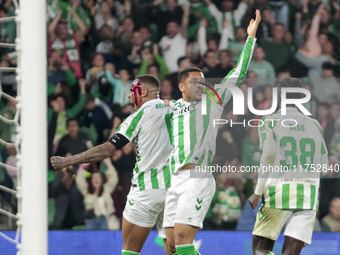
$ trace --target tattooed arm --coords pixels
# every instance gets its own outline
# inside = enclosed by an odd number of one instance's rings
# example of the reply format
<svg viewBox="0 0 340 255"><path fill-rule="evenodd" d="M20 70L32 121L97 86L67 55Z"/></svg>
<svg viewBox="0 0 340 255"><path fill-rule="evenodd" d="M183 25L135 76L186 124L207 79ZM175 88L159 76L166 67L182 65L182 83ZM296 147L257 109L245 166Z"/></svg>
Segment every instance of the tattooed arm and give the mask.
<svg viewBox="0 0 340 255"><path fill-rule="evenodd" d="M77 154L72 156L64 157L66 158L60 157L51 157L51 163L55 170L61 169L70 165L76 165L84 163L88 163L97 162L102 160L108 157L111 157L116 150L117 150L115 146L111 143L107 142L105 143L90 149L82 153Z"/></svg>

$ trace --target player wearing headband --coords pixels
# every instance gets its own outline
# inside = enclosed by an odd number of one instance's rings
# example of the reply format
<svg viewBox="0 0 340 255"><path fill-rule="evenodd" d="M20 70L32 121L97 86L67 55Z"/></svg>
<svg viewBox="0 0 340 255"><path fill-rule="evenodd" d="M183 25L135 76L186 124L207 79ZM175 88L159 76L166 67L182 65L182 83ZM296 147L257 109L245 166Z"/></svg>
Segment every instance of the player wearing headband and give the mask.
<svg viewBox="0 0 340 255"><path fill-rule="evenodd" d="M96 162L112 156L116 150L119 150L129 142L133 141L137 148L136 164L133 172L132 185L127 198L127 202L123 214L122 234L124 242L122 251L122 255L139 254L153 226L156 225L159 232L159 236L165 239L165 232L162 228L165 199L167 190L170 186L170 172L168 159L172 149L168 128L170 126L169 121L166 117L170 110L159 97L160 84L158 79L151 75L140 75L132 82L129 98L134 103L135 111L126 119L122 123L116 133L105 143L79 154L64 158L58 157L51 157L51 163L55 169L60 169L67 166L76 164Z"/></svg>

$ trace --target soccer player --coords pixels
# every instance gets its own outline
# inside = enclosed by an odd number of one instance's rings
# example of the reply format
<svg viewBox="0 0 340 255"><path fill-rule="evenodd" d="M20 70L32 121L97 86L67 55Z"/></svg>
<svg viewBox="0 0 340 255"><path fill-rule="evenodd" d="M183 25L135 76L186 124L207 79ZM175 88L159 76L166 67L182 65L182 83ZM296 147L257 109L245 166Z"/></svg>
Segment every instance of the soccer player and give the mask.
<svg viewBox="0 0 340 255"><path fill-rule="evenodd" d="M285 227L285 241L283 246L282 255L298 255L304 246L310 244L318 205L318 194L320 174L317 170L328 171L328 163L327 150L323 138L322 128L316 120L304 115L293 105L287 105L287 115L281 115L281 110L271 115L261 119L264 124L259 128L260 146L262 150L261 163L262 168L276 167L279 171L260 171L255 193L249 198L249 202L253 209L257 206L259 199L263 194L263 203L257 215L253 233L253 254L271 254L275 243L284 225ZM281 88L302 88L301 80L291 78L282 78L277 84L279 105L281 100ZM287 93L287 98L292 99L302 98L300 93Z"/></svg>
<svg viewBox="0 0 340 255"><path fill-rule="evenodd" d="M116 133L105 143L79 154L63 158L61 157L51 157L51 163L55 169L61 169L67 166L76 164L96 162L112 156L116 150L119 150L129 142L132 141L136 144L137 150L136 164L133 172L132 185L127 198L127 202L123 214L122 231L124 243L122 251L122 255L126 255L139 254L153 226L156 224L160 236L164 239L166 234L162 228L165 199L167 190L170 186L170 181L169 156L172 149L168 127L170 127L170 119L166 118L171 109L165 105L163 101L158 98L160 87L159 79L151 75L141 75L134 80L131 86L129 97L134 104L136 111L123 121ZM168 247L165 240L165 250Z"/></svg>
<svg viewBox="0 0 340 255"><path fill-rule="evenodd" d="M166 229L167 240L172 252L181 255L189 255L200 254L194 249L193 241L199 229L202 228L203 221L215 192L215 181L211 174L199 174L198 178L192 178L191 173L195 169L211 165L215 150L217 129L213 127L213 120L220 118L225 105L231 97L231 92L226 88L219 89L218 94L223 102L216 105L208 96L206 102L206 115L202 115L202 84L204 84L204 76L202 70L195 68L189 68L181 71L178 76L179 88L182 93L183 98L178 100L173 106L172 133L173 151L171 155L170 163L172 172L172 185L167 194L164 216L164 226ZM256 20L251 20L247 30L248 34L248 38L240 57L238 64L222 81L223 84L230 84L238 86L241 78L245 77L255 44L255 36L261 18L258 9L256 12Z"/></svg>

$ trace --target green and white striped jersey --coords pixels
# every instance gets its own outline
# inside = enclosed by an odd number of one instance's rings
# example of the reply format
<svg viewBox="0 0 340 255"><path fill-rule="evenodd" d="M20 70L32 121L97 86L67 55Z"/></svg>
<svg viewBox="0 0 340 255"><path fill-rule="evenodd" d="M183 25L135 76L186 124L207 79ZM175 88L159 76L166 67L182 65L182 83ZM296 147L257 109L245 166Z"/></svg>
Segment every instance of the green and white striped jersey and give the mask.
<svg viewBox="0 0 340 255"><path fill-rule="evenodd" d="M281 209L306 209L317 210L318 204L318 191L321 171L328 169L327 151L323 137L323 133L319 123L316 120L302 114L294 107L287 107L287 115L281 115L281 111L261 119L265 123L259 128L260 146L263 151L261 158L261 167L266 166L272 166L271 171L267 170L268 171L264 174L265 178L259 178L255 193L259 195L263 194L265 207Z"/></svg>
<svg viewBox="0 0 340 255"><path fill-rule="evenodd" d="M117 132L125 136L130 141L134 141L137 148L136 164L133 172L132 183L132 187L140 190L153 189L166 189L170 187L170 179L169 158L172 148L170 141L170 130L171 126L169 118L166 118L168 114L172 112L171 108L165 105L163 101L159 99L153 99L143 104L142 107L130 115L120 126Z"/></svg>
<svg viewBox="0 0 340 255"><path fill-rule="evenodd" d="M202 101L196 102L187 102L182 99L177 100L174 104L169 104L173 108L172 127L172 138L173 148L170 165L173 173L186 164L190 163L202 166L211 166L215 152L217 131L218 131L218 127L213 127L213 123L214 119L220 119L225 105L231 97L231 92L226 88L216 89L222 101L222 106L219 101L217 105L213 99L207 96L206 105L206 114L202 115ZM221 84L231 84L234 86L238 86L242 78L246 76L247 69L255 46L256 39L252 38L248 38L236 67L222 80Z"/></svg>

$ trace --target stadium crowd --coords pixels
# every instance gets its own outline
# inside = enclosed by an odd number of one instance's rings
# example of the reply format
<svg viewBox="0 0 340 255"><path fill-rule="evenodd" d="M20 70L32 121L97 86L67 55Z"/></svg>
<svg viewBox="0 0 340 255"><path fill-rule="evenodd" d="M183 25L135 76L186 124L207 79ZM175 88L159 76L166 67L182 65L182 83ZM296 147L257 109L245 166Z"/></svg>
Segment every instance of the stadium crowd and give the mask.
<svg viewBox="0 0 340 255"><path fill-rule="evenodd" d="M340 75L340 1L298 0L177 0L47 0L46 20L48 49L46 70L48 79L48 157L55 155L62 156L79 153L104 142L117 130L124 119L135 110L128 97L132 80L140 74L152 74L161 80L160 98L169 100L181 98L177 80L178 72L189 67L200 67L208 79L217 77L219 81L235 67L247 37L246 28L256 9L261 10L262 18L257 36L257 44L247 75L239 86L246 95L249 87L253 90L254 107L262 110L269 109L272 104L272 89L278 78L291 77L301 78L304 87L312 92L312 99L304 105L320 123L329 154L329 163L332 168L339 170L340 158L340 84L337 79ZM57 171L49 170L49 225L51 229L120 229L122 214L131 183L131 177L135 162L136 149L133 143L129 143L111 158L97 164L85 164ZM253 192L256 184L256 174L239 172L235 173L215 173L217 190L204 224L204 229L215 230L253 230L257 210L252 210L246 201ZM215 163L221 165L231 165L239 169L243 166L259 166L261 154L257 129L240 125L219 125L218 132ZM340 231L340 180L338 171L330 171L321 179L318 220L315 225L315 231ZM0 43L14 43L16 36L16 27L14 21L0 21ZM1 86L3 91L14 97L17 90L14 72L0 71ZM232 102L229 101L221 118L235 122L261 118L251 113L246 106L244 116L233 115ZM1 67L15 67L17 55L13 48L0 48ZM17 149L10 145L0 145L1 162L15 166ZM10 188L16 185L16 172L10 168L0 167L0 184ZM4 118L13 119L16 111L16 101L9 99L0 101L0 113ZM7 142L15 142L15 126L0 122L0 138ZM11 0L1 0L0 18L15 16L15 10ZM10 205L16 210L15 198L8 193L1 191L1 201Z"/></svg>

